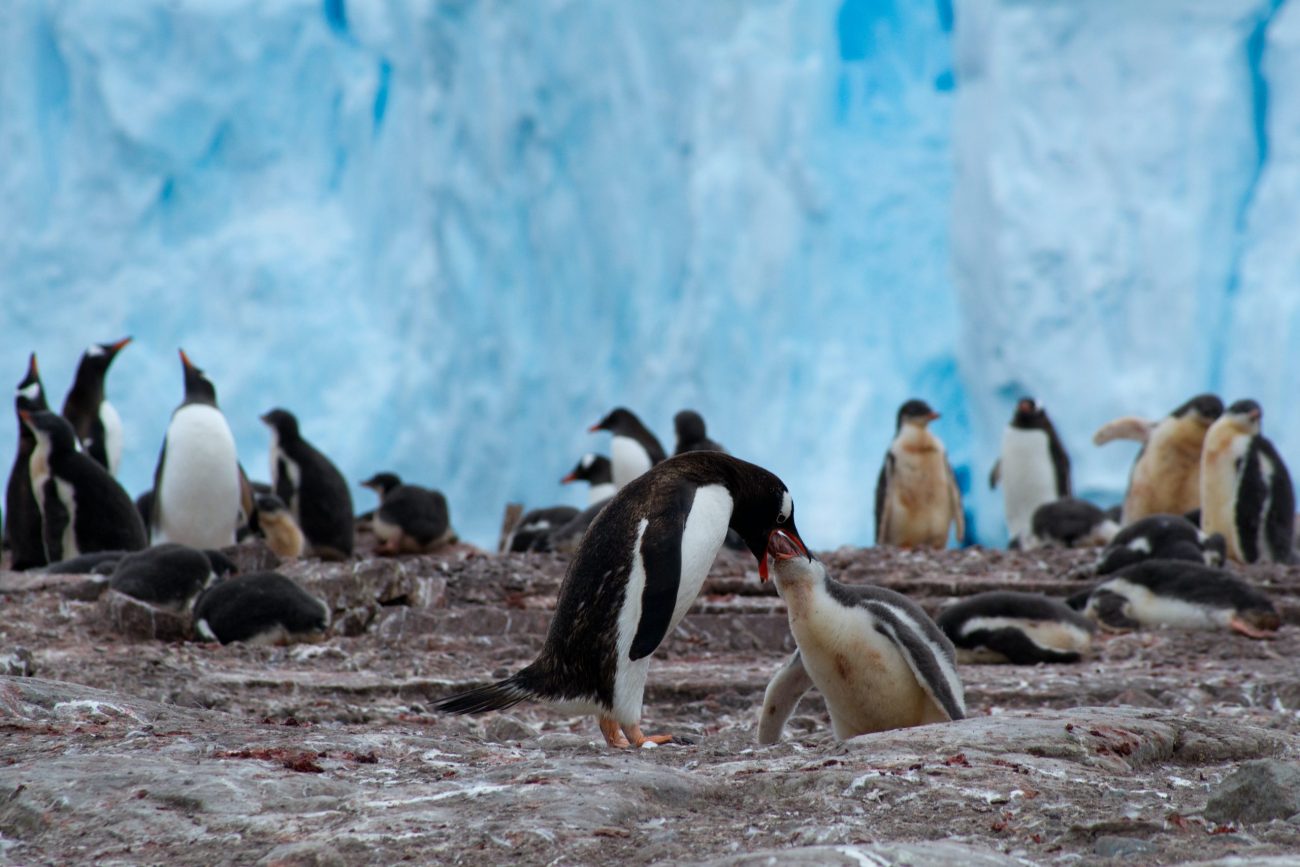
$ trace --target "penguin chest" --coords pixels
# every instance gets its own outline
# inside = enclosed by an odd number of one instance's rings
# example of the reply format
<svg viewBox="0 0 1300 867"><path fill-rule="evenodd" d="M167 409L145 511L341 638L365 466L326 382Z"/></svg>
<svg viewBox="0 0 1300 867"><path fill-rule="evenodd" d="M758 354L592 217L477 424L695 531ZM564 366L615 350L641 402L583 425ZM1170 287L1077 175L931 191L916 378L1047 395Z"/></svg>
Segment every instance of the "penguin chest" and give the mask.
<svg viewBox="0 0 1300 867"><path fill-rule="evenodd" d="M173 541L203 548L220 548L234 543L240 500L238 464L232 433L224 417L216 408L204 405L187 405L176 412L167 431L163 469L159 496L159 538L154 541Z"/></svg>
<svg viewBox="0 0 1300 867"><path fill-rule="evenodd" d="M301 488L301 469L297 462L290 458L276 441L270 449L270 477L273 490L282 496L291 513L300 515L299 494ZM288 493L287 497L282 495Z"/></svg>
<svg viewBox="0 0 1300 867"><path fill-rule="evenodd" d="M105 453L107 458L107 468L111 475L116 476L120 464L123 445L123 434L120 416L111 403L105 400L100 403L99 417L103 432Z"/></svg>
<svg viewBox="0 0 1300 867"><path fill-rule="evenodd" d="M889 524L891 537L886 543L904 546L928 545L942 548L946 543L952 517L950 508L946 459L942 450L932 449L894 448L894 472L887 491L886 506L890 511Z"/></svg>
<svg viewBox="0 0 1300 867"><path fill-rule="evenodd" d="M611 441L611 468L613 483L616 488L621 488L629 482L648 471L652 465L650 457L644 447L632 437L614 435Z"/></svg>
<svg viewBox="0 0 1300 867"><path fill-rule="evenodd" d="M1231 428L1227 427L1212 431L1206 439L1201 472L1201 485L1202 529L1205 534L1222 533L1226 541L1228 557L1239 561L1243 558L1236 517L1237 494L1242 473L1240 469L1250 445L1250 436L1236 435Z"/></svg>
<svg viewBox="0 0 1300 867"><path fill-rule="evenodd" d="M1048 435L1042 430L1008 427L1004 433L1000 457L1001 477L1006 521L1010 535L1024 539L1029 535L1033 513L1041 505L1055 501L1058 497L1056 474L1051 455Z"/></svg>
<svg viewBox="0 0 1300 867"><path fill-rule="evenodd" d="M808 674L825 699L836 738L845 739L862 734L922 724L936 718L933 703L896 645L876 628L876 620L864 608L844 606L818 590L808 588L785 593L793 633Z"/></svg>

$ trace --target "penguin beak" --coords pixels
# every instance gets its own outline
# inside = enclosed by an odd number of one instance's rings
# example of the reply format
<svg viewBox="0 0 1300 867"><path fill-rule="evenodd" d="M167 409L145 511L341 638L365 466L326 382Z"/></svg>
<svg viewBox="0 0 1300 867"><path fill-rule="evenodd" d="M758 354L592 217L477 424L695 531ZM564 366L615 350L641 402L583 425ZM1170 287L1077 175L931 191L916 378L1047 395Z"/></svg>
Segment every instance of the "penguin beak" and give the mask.
<svg viewBox="0 0 1300 867"><path fill-rule="evenodd" d="M34 378L39 377L39 371L36 354L34 352L30 354L29 365L29 377Z"/></svg>
<svg viewBox="0 0 1300 867"><path fill-rule="evenodd" d="M193 369L193 365L183 349L179 349L178 352L184 368L188 370Z"/></svg>
<svg viewBox="0 0 1300 867"><path fill-rule="evenodd" d="M132 341L132 337L129 336L110 345L108 347L110 354L114 355L122 349Z"/></svg>
<svg viewBox="0 0 1300 867"><path fill-rule="evenodd" d="M18 414L22 422L29 427L33 427L31 413L27 410L19 410Z"/></svg>
<svg viewBox="0 0 1300 867"><path fill-rule="evenodd" d="M940 418L941 414L935 411L932 411L925 417L927 421L933 421Z"/></svg>
<svg viewBox="0 0 1300 867"><path fill-rule="evenodd" d="M795 529L791 527L787 529L774 529L769 535L767 545L763 555L759 560L759 572L761 581L766 582L769 577L768 564L769 554L772 559L783 561L801 555L805 556L809 561L813 559Z"/></svg>
<svg viewBox="0 0 1300 867"><path fill-rule="evenodd" d="M602 430L600 423L596 423L588 428L588 433L594 433Z"/></svg>
<svg viewBox="0 0 1300 867"><path fill-rule="evenodd" d="M568 484L577 481L577 478L575 474L571 472L562 478L560 481L561 484Z"/></svg>

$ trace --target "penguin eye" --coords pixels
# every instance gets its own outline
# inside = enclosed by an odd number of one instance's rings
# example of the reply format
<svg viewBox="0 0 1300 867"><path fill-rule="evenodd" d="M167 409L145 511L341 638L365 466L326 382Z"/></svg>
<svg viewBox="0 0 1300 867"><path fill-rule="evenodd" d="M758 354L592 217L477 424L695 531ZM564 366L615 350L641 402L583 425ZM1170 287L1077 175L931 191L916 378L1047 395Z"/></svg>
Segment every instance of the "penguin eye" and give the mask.
<svg viewBox="0 0 1300 867"><path fill-rule="evenodd" d="M776 521L779 525L785 522L788 517L784 514L778 514Z"/></svg>

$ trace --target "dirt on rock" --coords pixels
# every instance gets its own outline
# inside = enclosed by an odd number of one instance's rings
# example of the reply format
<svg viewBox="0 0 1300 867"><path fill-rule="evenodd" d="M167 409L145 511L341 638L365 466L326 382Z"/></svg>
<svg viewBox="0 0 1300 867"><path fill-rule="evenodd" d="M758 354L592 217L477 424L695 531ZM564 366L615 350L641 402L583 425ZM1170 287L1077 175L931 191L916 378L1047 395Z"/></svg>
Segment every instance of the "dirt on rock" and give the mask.
<svg viewBox="0 0 1300 867"><path fill-rule="evenodd" d="M436 555L280 564L281 569L329 602L334 626L325 642L285 647L204 644L190 640L186 624L134 608L91 577L0 573L0 861L19 864L563 864L1175 864L1238 857L1283 865L1300 857L1300 819L1222 825L1203 816L1207 802L1238 765L1256 759L1300 761L1300 569L1273 566L1242 570L1275 597L1287 623L1272 642L1225 632L1152 631L1101 636L1088 659L1074 666L962 666L970 719L836 742L816 693L807 695L776 746L756 745L756 720L767 680L794 648L781 603L749 557L723 552L693 612L655 655L646 691L646 732L670 732L683 742L634 752L607 749L593 721L534 704L480 717L445 717L429 710L440 696L504 676L532 659L543 639L567 561L559 555L492 555L461 545ZM951 598L1000 587L1072 594L1094 553L843 549L821 555L836 578L906 591L933 613ZM265 569L268 552L254 548L236 553Z"/></svg>

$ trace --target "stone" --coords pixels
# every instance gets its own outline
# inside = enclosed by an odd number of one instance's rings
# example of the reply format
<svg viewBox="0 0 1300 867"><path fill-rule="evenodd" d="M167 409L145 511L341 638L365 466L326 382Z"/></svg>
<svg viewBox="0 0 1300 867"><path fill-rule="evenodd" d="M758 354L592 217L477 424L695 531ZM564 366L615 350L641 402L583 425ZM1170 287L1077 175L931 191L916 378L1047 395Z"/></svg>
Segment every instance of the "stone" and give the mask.
<svg viewBox="0 0 1300 867"><path fill-rule="evenodd" d="M1093 850L1096 855L1105 858L1128 858L1139 855L1147 855L1158 851L1158 847L1151 842L1138 838L1110 835L1101 835L1094 842Z"/></svg>
<svg viewBox="0 0 1300 867"><path fill-rule="evenodd" d="M1211 795L1204 810L1205 818L1221 823L1250 823L1289 818L1300 812L1300 766L1270 758L1245 762L1219 785Z"/></svg>
<svg viewBox="0 0 1300 867"><path fill-rule="evenodd" d="M24 677L31 677L36 673L36 669L33 656L30 650L19 645L6 653L0 655L0 673L11 676Z"/></svg>
<svg viewBox="0 0 1300 867"><path fill-rule="evenodd" d="M180 612L155 606L111 589L99 601L98 608L103 620L117 632L132 639L141 640L178 641L188 638L192 631L191 619L188 612Z"/></svg>
<svg viewBox="0 0 1300 867"><path fill-rule="evenodd" d="M534 730L518 719L507 714L501 713L493 716L486 724L484 734L486 740L497 743L520 742L532 740L537 734Z"/></svg>

